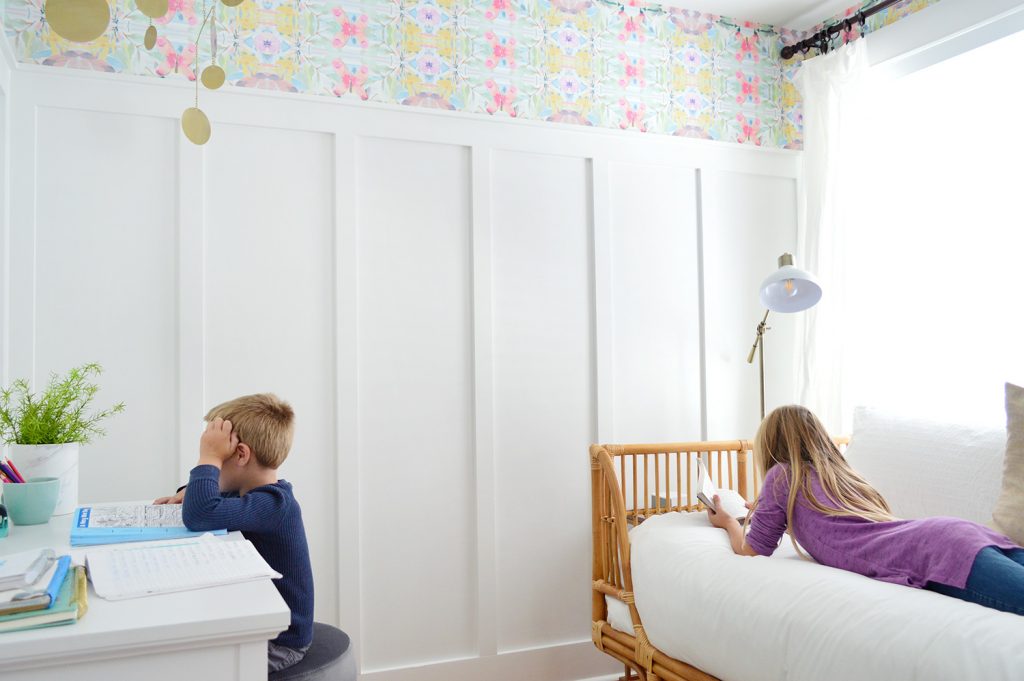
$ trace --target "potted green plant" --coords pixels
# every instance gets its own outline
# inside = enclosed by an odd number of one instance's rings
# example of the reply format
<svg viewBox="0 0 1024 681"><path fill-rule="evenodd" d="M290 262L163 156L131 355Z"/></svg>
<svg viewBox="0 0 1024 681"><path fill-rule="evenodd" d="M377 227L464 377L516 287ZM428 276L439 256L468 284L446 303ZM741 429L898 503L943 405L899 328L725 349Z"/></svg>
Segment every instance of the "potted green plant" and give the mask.
<svg viewBox="0 0 1024 681"><path fill-rule="evenodd" d="M102 421L124 410L124 403L118 403L105 410L91 411L90 406L99 388L91 379L103 372L100 364L90 363L70 370L64 377L52 373L48 386L39 394L31 392L28 381L21 379L14 381L10 387L0 389L0 439L11 446L10 456L24 477L50 476L60 478L60 493L54 515L72 514L78 503L78 470L79 446L104 433L100 426Z"/></svg>

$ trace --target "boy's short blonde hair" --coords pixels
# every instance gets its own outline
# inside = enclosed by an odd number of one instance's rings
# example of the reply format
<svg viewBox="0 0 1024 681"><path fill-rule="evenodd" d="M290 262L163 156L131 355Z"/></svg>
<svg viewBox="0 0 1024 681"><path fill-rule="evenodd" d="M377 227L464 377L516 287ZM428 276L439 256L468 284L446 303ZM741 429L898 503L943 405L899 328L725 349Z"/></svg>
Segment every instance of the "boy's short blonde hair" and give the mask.
<svg viewBox="0 0 1024 681"><path fill-rule="evenodd" d="M231 422L233 431L241 442L249 446L257 462L266 467L275 469L284 463L291 448L294 426L294 412L290 405L271 393L263 393L239 397L213 407L204 418L208 422L218 418Z"/></svg>

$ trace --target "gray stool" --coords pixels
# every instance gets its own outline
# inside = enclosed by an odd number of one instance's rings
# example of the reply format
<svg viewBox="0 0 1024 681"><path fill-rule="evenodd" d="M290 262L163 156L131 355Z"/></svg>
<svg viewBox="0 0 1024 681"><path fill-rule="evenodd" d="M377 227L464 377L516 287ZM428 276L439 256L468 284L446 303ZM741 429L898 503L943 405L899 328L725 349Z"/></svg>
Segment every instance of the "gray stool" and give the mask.
<svg viewBox="0 0 1024 681"><path fill-rule="evenodd" d="M327 624L314 622L313 640L309 649L301 661L295 665L268 675L268 681L355 681L357 677L356 663L349 636L341 630Z"/></svg>

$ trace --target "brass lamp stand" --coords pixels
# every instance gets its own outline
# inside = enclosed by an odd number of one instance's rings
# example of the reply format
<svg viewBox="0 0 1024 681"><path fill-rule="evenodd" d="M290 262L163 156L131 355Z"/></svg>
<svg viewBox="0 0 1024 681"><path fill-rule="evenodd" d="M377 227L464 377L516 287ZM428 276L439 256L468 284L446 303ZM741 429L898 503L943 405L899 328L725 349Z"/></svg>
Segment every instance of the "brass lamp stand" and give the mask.
<svg viewBox="0 0 1024 681"><path fill-rule="evenodd" d="M747 359L748 364L752 364L755 352L757 350L759 361L760 393L760 416L762 421L765 416L765 386L763 336L764 338L764 332L771 328L766 326L767 318L771 310L766 310L763 319L758 325L756 331L756 337Z"/></svg>

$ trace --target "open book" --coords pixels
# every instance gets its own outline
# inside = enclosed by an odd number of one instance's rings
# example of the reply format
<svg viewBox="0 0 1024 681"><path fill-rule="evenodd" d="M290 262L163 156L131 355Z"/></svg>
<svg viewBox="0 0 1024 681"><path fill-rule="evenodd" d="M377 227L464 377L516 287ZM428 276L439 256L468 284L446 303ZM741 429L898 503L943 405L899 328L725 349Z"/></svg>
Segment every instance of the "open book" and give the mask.
<svg viewBox="0 0 1024 681"><path fill-rule="evenodd" d="M712 480L703 460L698 459L698 478L696 495L699 501L714 511L715 505L713 500L715 495L718 495L724 512L741 520L746 517L747 511L743 497L733 490L716 488Z"/></svg>
<svg viewBox="0 0 1024 681"><path fill-rule="evenodd" d="M177 504L156 505L131 503L111 503L76 508L71 530L70 543L72 547L171 539L198 536L204 533L188 531L182 519L182 506ZM212 534L225 534L227 530L216 530Z"/></svg>

